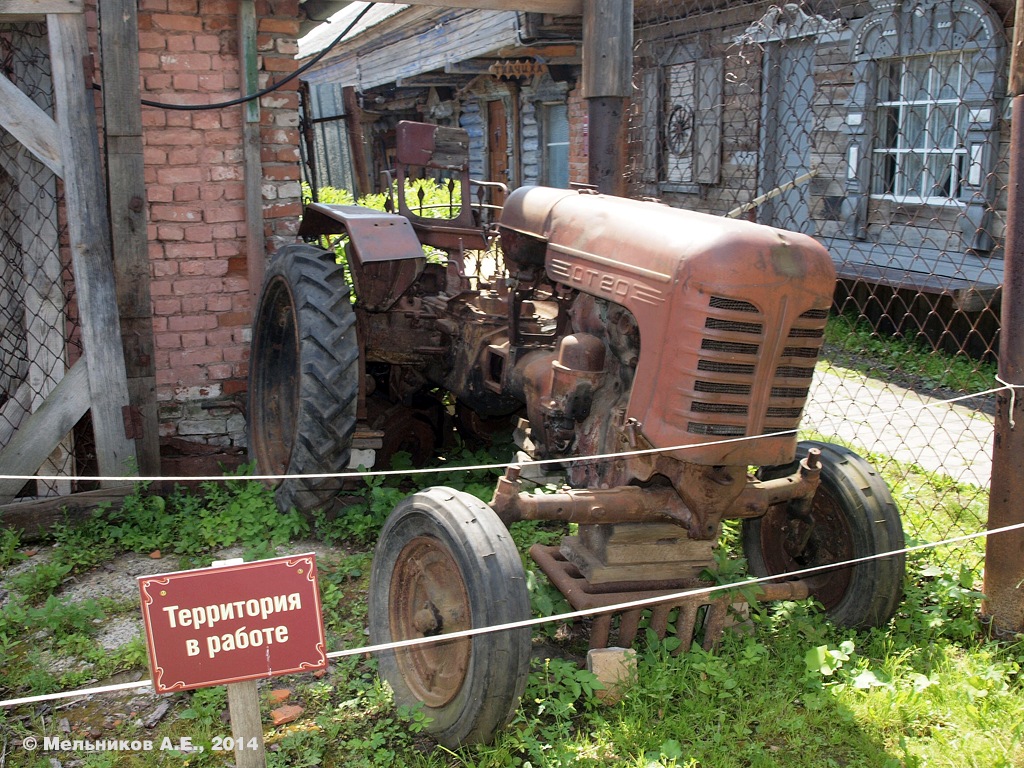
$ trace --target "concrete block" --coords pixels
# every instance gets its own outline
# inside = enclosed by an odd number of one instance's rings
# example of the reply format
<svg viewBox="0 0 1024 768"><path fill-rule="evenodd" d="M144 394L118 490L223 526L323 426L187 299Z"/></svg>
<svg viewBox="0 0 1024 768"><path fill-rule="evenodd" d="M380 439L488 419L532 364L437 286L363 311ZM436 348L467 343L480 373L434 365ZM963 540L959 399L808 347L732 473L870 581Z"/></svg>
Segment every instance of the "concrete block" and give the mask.
<svg viewBox="0 0 1024 768"><path fill-rule="evenodd" d="M620 700L625 691L636 675L637 666L635 650L617 647L590 649L587 656L587 669L595 675L605 687L596 692L598 699L605 703L611 704Z"/></svg>

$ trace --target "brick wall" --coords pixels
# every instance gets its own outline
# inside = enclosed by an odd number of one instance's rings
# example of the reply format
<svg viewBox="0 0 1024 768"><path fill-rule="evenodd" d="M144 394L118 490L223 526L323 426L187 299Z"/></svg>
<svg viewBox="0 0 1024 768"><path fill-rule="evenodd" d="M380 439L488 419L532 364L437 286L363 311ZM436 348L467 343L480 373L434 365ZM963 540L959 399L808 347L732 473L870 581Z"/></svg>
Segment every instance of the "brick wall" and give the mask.
<svg viewBox="0 0 1024 768"><path fill-rule="evenodd" d="M582 96L582 87L579 85L568 94L568 105L570 137L569 174L571 183L588 183L589 177L588 128L588 108L586 100Z"/></svg>
<svg viewBox="0 0 1024 768"><path fill-rule="evenodd" d="M186 452L244 448L244 421L238 396L245 391L253 295L247 268L242 134L243 106L222 109L182 111L143 107L145 173L149 208L149 253L151 264L157 382L162 444ZM239 95L238 0L139 0L139 37L142 98L177 104L205 105L231 100ZM268 251L294 239L300 208L297 80L260 99L263 178L264 227ZM299 16L297 0L261 1L255 3L258 25L259 80L261 89L294 70Z"/></svg>

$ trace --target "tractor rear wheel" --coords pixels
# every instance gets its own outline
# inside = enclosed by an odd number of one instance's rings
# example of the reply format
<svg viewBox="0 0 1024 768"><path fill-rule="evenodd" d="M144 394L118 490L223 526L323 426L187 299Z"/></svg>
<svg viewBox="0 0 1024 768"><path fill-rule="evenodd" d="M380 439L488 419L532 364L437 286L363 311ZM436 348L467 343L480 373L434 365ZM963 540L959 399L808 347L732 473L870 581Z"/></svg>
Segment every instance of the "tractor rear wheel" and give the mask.
<svg viewBox="0 0 1024 768"><path fill-rule="evenodd" d="M804 458L811 447L821 450L821 482L812 502L808 519L791 515L783 504L773 508L763 517L745 521L742 530L742 542L750 571L758 577L782 575L790 572L904 549L904 538L899 513L886 484L866 460L846 448L818 441L804 441L798 444L797 457ZM895 612L901 599L906 556L902 554L868 560L853 566L829 570L805 576L812 586L811 594L822 604L830 618L837 624L848 627L869 627L883 625ZM765 480L772 478L772 467L762 471Z"/></svg>
<svg viewBox="0 0 1024 768"><path fill-rule="evenodd" d="M333 253L306 244L281 247L268 267L253 326L249 381L249 454L258 474L327 474L343 472L347 468L356 419L359 365L355 321L343 270ZM330 505L342 485L338 478L296 478L279 481L275 491L276 504L283 512L293 508L305 513Z"/></svg>
<svg viewBox="0 0 1024 768"><path fill-rule="evenodd" d="M530 607L522 561L507 530L490 507L469 494L443 487L433 487L406 498L394 509L382 529L373 558L368 601L370 640L375 645L521 621L530 618ZM380 675L392 686L396 705L422 705L422 711L430 720L427 730L444 746L486 742L512 718L526 685L531 649L531 631L523 627L378 652Z"/></svg>

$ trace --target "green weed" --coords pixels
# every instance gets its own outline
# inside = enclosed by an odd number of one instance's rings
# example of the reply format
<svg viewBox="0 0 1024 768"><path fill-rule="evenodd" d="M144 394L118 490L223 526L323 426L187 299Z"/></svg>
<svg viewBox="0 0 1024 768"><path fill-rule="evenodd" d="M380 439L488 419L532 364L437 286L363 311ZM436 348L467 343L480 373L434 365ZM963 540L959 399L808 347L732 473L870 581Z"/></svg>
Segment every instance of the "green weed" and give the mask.
<svg viewBox="0 0 1024 768"><path fill-rule="evenodd" d="M909 385L918 385L928 388L939 388L968 393L986 391L996 386L996 363L976 360L965 354L956 355L936 350L924 340L879 333L864 319L843 314L832 314L826 325L824 358L844 367L850 367L863 373L877 376Z"/></svg>

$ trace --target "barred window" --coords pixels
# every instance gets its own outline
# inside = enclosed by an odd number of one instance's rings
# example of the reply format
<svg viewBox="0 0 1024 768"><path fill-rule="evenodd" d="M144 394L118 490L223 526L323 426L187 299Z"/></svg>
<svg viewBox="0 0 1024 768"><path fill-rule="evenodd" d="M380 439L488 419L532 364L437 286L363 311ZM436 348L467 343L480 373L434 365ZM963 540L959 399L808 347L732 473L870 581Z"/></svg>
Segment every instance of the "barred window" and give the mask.
<svg viewBox="0 0 1024 768"><path fill-rule="evenodd" d="M968 111L961 96L967 89L963 52L951 52L879 61L877 116L878 138L874 149L875 159L871 193L876 196L889 196L900 201L938 204L953 201L962 194L962 185L969 175L968 151L964 143L968 122Z"/></svg>

